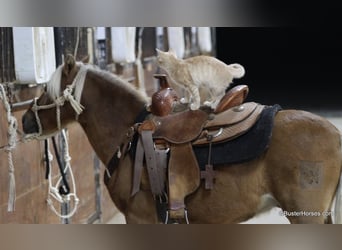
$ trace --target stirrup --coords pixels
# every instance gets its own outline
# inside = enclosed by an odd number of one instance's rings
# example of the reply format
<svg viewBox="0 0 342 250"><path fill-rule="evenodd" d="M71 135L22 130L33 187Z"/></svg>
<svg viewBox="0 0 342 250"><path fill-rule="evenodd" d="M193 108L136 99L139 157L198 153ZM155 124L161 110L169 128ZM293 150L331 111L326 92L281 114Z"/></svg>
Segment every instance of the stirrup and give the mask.
<svg viewBox="0 0 342 250"><path fill-rule="evenodd" d="M166 213L166 217L164 223L165 224L181 224L177 222L177 221L181 219L177 219L169 218L169 210L167 210ZM186 224L189 224L188 213L186 208L184 208L184 217ZM174 220L174 222L170 223L169 219L170 220Z"/></svg>

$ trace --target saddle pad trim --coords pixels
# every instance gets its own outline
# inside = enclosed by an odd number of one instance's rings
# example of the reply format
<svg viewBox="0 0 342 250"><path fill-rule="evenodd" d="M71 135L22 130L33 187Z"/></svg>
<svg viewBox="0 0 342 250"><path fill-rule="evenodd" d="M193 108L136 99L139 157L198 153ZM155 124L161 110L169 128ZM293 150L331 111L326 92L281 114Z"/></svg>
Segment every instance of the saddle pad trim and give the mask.
<svg viewBox="0 0 342 250"><path fill-rule="evenodd" d="M260 106L260 104L253 102L248 102L232 108L218 114L215 114L215 118L213 120L209 120L205 125L204 128L216 127L221 126L227 126L235 124L240 122L244 120L253 113L258 106Z"/></svg>

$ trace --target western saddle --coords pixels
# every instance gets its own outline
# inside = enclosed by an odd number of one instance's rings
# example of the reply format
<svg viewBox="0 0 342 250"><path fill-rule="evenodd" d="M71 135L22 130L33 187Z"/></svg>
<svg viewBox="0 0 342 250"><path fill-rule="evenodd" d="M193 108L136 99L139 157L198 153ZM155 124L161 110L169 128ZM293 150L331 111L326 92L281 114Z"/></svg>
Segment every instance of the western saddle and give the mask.
<svg viewBox="0 0 342 250"><path fill-rule="evenodd" d="M168 202L168 218L176 221L184 220L188 222L185 200L186 196L194 192L200 185L201 178L205 178L205 189L212 189L215 171L210 163L210 156L205 171L201 171L192 148L193 145L208 145L209 155L211 155L211 144L231 140L248 131L258 119L264 106L253 102L243 103L248 93L248 85L239 85L233 88L223 97L215 110L200 109L196 110L185 110L178 112L172 112L177 109L177 95L167 84L165 75L156 75L162 84L163 88L152 96L152 103L150 107L152 114L138 127L139 137L136 151L133 176L132 197L139 191L144 158L146 165L152 192L155 197L166 197Z"/></svg>

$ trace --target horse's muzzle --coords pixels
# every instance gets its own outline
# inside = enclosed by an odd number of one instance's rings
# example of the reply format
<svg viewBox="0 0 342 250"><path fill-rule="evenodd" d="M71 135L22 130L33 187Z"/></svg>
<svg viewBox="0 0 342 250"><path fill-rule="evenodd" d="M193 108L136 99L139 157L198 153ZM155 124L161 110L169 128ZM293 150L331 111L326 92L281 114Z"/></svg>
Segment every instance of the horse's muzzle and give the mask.
<svg viewBox="0 0 342 250"><path fill-rule="evenodd" d="M38 133L39 131L38 125L33 111L29 110L23 115L22 120L23 130L25 134L27 134Z"/></svg>

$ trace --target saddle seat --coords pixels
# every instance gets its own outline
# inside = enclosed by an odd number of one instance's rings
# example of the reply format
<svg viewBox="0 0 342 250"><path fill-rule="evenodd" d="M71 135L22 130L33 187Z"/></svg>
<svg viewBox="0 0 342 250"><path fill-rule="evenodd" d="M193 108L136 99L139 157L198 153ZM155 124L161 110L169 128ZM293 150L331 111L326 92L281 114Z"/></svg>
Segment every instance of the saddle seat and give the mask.
<svg viewBox="0 0 342 250"><path fill-rule="evenodd" d="M152 113L152 117L143 123L139 128L139 133L143 130L150 130L154 131L153 138L158 139L163 139L169 142L179 144L192 141L205 129L216 126L223 125L231 125L245 119L254 109L256 105L251 103L243 106L238 106L243 103L249 91L248 85L237 85L225 94L217 106L215 110L206 111L206 108L197 110L185 110L172 113L171 112L176 109L178 97L174 91L170 88L166 79L166 75L160 74L155 74L155 78L159 79L160 83L161 89L152 96L152 103L149 109ZM225 137L227 137L228 133L225 133ZM236 106L238 108L231 109ZM251 119L249 119L250 124ZM232 131L230 135L234 132Z"/></svg>

